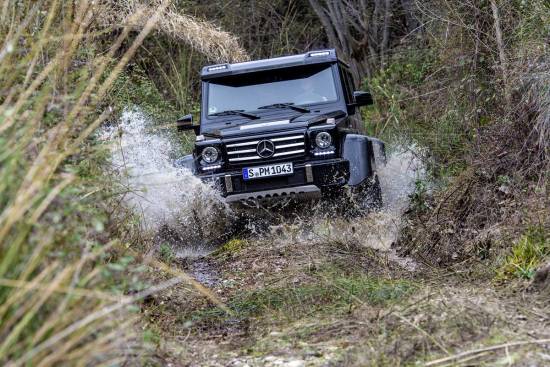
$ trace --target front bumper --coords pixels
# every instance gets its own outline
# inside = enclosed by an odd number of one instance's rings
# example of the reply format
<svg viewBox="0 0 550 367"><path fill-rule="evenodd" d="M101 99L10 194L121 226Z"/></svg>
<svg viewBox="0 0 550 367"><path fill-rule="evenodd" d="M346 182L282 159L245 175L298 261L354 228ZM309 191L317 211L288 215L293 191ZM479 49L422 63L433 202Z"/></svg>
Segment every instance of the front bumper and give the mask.
<svg viewBox="0 0 550 367"><path fill-rule="evenodd" d="M204 181L210 183L219 190L228 202L265 199L289 196L306 199L319 196L322 189L337 186L343 186L348 182L350 173L349 168L349 161L341 158L298 163L294 163L294 174L287 176L279 176L250 180L243 180L242 169L212 174L197 176Z"/></svg>

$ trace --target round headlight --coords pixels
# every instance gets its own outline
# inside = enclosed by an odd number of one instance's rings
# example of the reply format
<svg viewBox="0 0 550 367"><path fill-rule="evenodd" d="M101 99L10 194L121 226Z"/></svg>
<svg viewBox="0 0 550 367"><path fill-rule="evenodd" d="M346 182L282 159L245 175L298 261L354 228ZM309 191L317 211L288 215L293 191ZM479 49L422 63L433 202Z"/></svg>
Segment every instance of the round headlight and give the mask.
<svg viewBox="0 0 550 367"><path fill-rule="evenodd" d="M321 132L316 135L315 140L316 145L320 148L324 149L330 147L332 143L332 139L331 135L327 132Z"/></svg>
<svg viewBox="0 0 550 367"><path fill-rule="evenodd" d="M207 147L203 149L201 154L204 161L209 164L213 163L217 161L219 157L219 153L217 149L213 147Z"/></svg>

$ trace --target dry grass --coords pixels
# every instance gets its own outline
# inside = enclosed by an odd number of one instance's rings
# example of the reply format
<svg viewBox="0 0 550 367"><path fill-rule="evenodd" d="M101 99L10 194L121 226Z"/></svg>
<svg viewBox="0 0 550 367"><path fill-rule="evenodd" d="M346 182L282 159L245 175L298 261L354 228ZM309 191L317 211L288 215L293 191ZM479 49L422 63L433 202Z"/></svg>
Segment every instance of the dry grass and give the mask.
<svg viewBox="0 0 550 367"><path fill-rule="evenodd" d="M530 79L528 82L528 89L525 95L523 104L530 107L530 112L534 114L533 119L533 130L530 135L537 145L536 151L538 156L536 157L542 164L542 175L541 179L547 182L549 178L550 170L550 87L550 58L546 57L539 61L533 69L525 76Z"/></svg>
<svg viewBox="0 0 550 367"><path fill-rule="evenodd" d="M182 13L173 6L169 6L163 13L156 27L158 31L178 41L184 42L210 59L216 62L237 62L249 60L245 50L240 46L237 38L229 33L220 29L211 23ZM123 25L130 26L136 29L141 29L158 7L160 0L155 0L147 3L137 0L128 0L120 1L104 0L99 3L97 11L101 21L105 26L119 27ZM137 13L141 15L137 17L130 16Z"/></svg>
<svg viewBox="0 0 550 367"><path fill-rule="evenodd" d="M550 64L546 61L538 66L546 71L525 70L517 80L518 87L513 106L502 119L509 122L497 123L484 129L480 135L479 151L469 153L470 167L459 174L444 191L437 193L428 205L434 210L412 214L413 225L401 241L407 253L416 253L424 261L433 265L446 265L469 259L498 258L502 247L506 252L527 227L537 226L548 234L550 230L548 191L550 164L549 137L550 115L548 87L550 80L548 70Z"/></svg>
<svg viewBox="0 0 550 367"><path fill-rule="evenodd" d="M111 289L116 278L105 276L109 264L102 260L117 242L102 238L102 228L92 224L102 222L95 215L102 215L95 198L85 199L101 190L101 186L91 186L70 168L89 152L86 142L91 133L109 116L109 110L100 108L113 83L147 35L151 32L169 5L169 1L163 1L148 17L140 31L119 58L121 45L129 40L130 27L125 27L112 45L99 56L94 51L94 10L91 1L66 2L55 0L41 2L4 0L1 5L0 30L0 160L0 364L11 366L32 365L41 366L115 364L130 358L141 358L143 347L130 306L139 300L183 281L182 276L176 276L156 286L128 296ZM129 17L141 17L143 12Z"/></svg>

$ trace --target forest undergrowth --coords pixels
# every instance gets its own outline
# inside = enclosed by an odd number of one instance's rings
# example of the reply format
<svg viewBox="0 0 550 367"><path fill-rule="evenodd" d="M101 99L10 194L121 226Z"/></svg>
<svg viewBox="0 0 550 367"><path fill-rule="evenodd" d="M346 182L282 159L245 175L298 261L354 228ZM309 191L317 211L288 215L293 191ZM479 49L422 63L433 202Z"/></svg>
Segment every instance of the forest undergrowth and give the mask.
<svg viewBox="0 0 550 367"><path fill-rule="evenodd" d="M269 1L221 0L210 6L193 1L1 1L0 7L0 365L189 365L384 366L407 365L546 365L550 359L550 243L549 177L550 169L550 9L546 1L401 1L391 2ZM383 211L354 220L344 219L325 207L313 221L300 211L286 217L271 213L271 220L227 233L212 233L220 247L189 251L189 242L201 242L194 226L211 207L185 208L191 214L178 218L191 238L162 225L153 233L127 198L150 198L156 191L143 192L130 175L132 159L113 160L113 147L125 141L120 123L136 106L151 124L137 126L150 144L174 144L175 152L157 152L165 162L190 149L194 137L169 133L176 116L198 111L198 69L205 63L230 62L291 53L334 45L374 96L375 105L362 111L365 131L387 141L390 155L420 160L423 173L410 178L403 214L394 217ZM357 29L377 32L375 37L359 39ZM166 176L180 181L181 176L166 164ZM110 145L100 138L107 129L114 136ZM347 14L349 23L338 21L340 12Z"/></svg>

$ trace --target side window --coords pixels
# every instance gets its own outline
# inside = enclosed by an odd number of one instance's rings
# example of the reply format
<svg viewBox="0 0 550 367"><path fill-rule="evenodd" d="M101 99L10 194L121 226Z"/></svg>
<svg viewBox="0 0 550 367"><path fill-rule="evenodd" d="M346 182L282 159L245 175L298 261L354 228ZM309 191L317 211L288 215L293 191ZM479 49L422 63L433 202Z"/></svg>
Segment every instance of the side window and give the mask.
<svg viewBox="0 0 550 367"><path fill-rule="evenodd" d="M339 65L339 71L345 98L346 103L349 104L353 102L353 84L354 83L350 84L350 76L349 72L345 69L343 65Z"/></svg>
<svg viewBox="0 0 550 367"><path fill-rule="evenodd" d="M346 78L348 82L349 90L350 88L350 95L353 96L353 92L356 90L355 87L354 83L353 78L350 72L346 68L345 72Z"/></svg>

